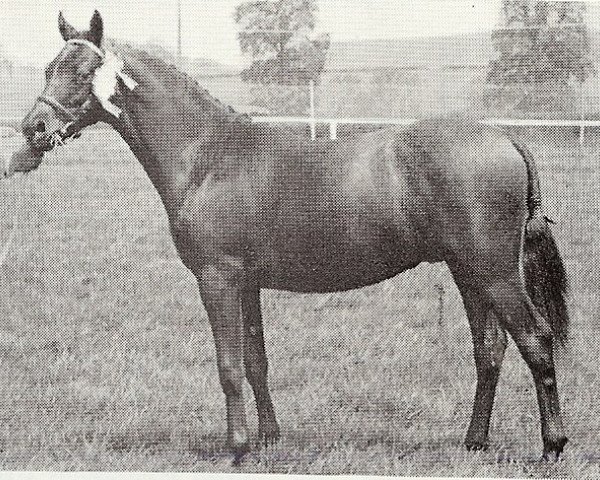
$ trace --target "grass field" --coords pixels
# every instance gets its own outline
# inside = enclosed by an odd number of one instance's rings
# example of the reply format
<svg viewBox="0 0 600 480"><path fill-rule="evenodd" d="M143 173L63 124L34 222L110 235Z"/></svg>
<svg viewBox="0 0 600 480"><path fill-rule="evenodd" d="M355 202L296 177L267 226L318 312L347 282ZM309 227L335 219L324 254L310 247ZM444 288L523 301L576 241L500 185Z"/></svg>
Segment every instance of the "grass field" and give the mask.
<svg viewBox="0 0 600 480"><path fill-rule="evenodd" d="M251 453L237 469L225 452L224 399L218 382L212 336L191 274L178 262L159 198L124 143L109 131L96 131L48 156L45 164L35 173L0 184L0 246L5 242L14 223L16 239L0 272L0 468L7 470L118 470L472 476L600 478L600 455L597 450L600 429L599 336L600 285L599 146L590 144L580 148L574 141L550 146L541 135L528 140L541 172L548 215L557 221L554 230L572 278L572 338L568 351L558 359L559 386L570 441L560 464L540 463L541 445L538 408L530 374L511 343L505 362L492 421L490 451L469 453L461 447L471 410L475 378L470 336L462 304L445 265L423 265L381 285L343 294L313 296L263 291L267 348L271 363L270 384L283 435L279 445ZM256 436L255 406L248 386L246 397L251 429ZM443 317L440 325L438 285L445 286Z"/></svg>

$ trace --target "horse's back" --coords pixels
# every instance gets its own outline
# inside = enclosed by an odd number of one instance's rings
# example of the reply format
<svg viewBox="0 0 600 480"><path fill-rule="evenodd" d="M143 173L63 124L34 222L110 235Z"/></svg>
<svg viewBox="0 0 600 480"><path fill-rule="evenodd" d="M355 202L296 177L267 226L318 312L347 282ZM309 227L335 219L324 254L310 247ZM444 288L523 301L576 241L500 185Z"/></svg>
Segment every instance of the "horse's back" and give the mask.
<svg viewBox="0 0 600 480"><path fill-rule="evenodd" d="M267 221L261 222L261 234L268 231L267 268L279 268L274 277L286 277L284 283L294 283L294 278L309 290L319 284L317 290L338 289L344 283L350 288L388 278L423 261L434 262L466 255L490 256L496 247L499 232L512 232L511 245L518 250L520 225L526 212L527 176L524 162L502 130L466 120L435 119L419 122L407 128L386 128L338 141L311 142L301 138L289 137L271 151L272 171L276 173L266 182L271 188L260 203L270 203L272 208L266 211Z"/></svg>

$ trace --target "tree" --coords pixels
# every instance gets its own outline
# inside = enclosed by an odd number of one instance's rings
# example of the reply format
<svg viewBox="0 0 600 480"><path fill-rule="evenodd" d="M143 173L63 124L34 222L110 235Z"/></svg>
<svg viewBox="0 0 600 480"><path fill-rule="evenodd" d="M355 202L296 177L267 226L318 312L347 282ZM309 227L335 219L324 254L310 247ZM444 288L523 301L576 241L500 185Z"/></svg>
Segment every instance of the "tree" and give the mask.
<svg viewBox="0 0 600 480"><path fill-rule="evenodd" d="M506 26L496 30L492 36L495 48L500 54L498 59L491 62L487 82L500 87L497 91L505 98L515 91L514 86L519 86L521 90L518 106L522 108L538 108L544 106L555 109L560 109L572 102L566 98L572 95L572 82L581 83L595 72L590 56L590 42L585 21L586 4L577 2L567 2L532 0L503 0L501 14Z"/></svg>
<svg viewBox="0 0 600 480"><path fill-rule="evenodd" d="M322 36L314 40L307 41L292 47L284 48L274 57L264 59L260 58L255 59L249 68L241 72L243 81L268 84L275 83L286 85L307 85L310 80L317 82L323 69L329 42L328 37Z"/></svg>
<svg viewBox="0 0 600 480"><path fill-rule="evenodd" d="M242 52L253 55L253 64L241 73L243 81L266 86L256 96L262 96L261 105L281 113L302 113L308 103L307 85L310 80L317 82L323 69L330 40L327 34L315 36L317 5L315 0L261 0L242 3L235 9L234 18L239 27L238 38ZM280 101L284 101L282 105L276 105ZM285 85L287 89L276 86Z"/></svg>

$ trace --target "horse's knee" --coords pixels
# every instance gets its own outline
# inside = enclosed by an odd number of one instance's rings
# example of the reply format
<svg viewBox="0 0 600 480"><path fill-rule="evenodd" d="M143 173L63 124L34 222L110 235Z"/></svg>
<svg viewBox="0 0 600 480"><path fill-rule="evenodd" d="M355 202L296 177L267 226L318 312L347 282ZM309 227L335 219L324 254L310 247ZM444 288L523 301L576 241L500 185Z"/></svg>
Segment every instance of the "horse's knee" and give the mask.
<svg viewBox="0 0 600 480"><path fill-rule="evenodd" d="M521 329L512 334L518 347L522 354L526 356L527 360L531 367L541 371L553 366L553 339L550 335L544 334L541 335L536 332L532 332Z"/></svg>
<svg viewBox="0 0 600 480"><path fill-rule="evenodd" d="M545 352L537 352L527 357L526 360L534 376L539 378L545 387L554 387L556 383L555 374L556 376L554 362L551 353Z"/></svg>
<svg viewBox="0 0 600 480"><path fill-rule="evenodd" d="M221 386L223 391L226 396L238 396L242 394L242 388L243 378L242 369L232 366L221 366L219 368L219 377Z"/></svg>
<svg viewBox="0 0 600 480"><path fill-rule="evenodd" d="M518 343L517 337L521 337L524 341L528 342L527 336L533 336L552 339L552 330L550 324L539 312L530 299L520 278L514 278L506 280L500 280L496 282L487 289L487 293L491 300L495 314L497 315L503 328L507 330Z"/></svg>
<svg viewBox="0 0 600 480"><path fill-rule="evenodd" d="M493 328L485 332L481 345L475 347L479 354L475 353L479 360L476 363L478 374L490 377L497 377L501 369L507 344L505 332L495 322Z"/></svg>
<svg viewBox="0 0 600 480"><path fill-rule="evenodd" d="M541 374L542 382L544 387L549 388L556 388L556 376L554 368L553 368L545 370Z"/></svg>
<svg viewBox="0 0 600 480"><path fill-rule="evenodd" d="M547 335L537 335L533 333L522 333L515 335L515 341L524 359L531 371L535 379L540 381L542 386L548 388L552 388L556 386L556 377L554 360L553 355L553 340L551 336Z"/></svg>

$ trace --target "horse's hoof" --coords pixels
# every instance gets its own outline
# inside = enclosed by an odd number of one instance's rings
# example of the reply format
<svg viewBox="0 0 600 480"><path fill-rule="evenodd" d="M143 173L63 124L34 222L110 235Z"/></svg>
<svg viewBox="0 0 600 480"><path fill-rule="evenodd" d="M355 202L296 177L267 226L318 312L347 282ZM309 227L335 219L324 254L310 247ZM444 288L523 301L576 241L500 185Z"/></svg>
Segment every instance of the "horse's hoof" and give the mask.
<svg viewBox="0 0 600 480"><path fill-rule="evenodd" d="M280 438L280 430L278 424L274 422L262 427L259 430L259 441L263 446L267 447L277 443Z"/></svg>
<svg viewBox="0 0 600 480"><path fill-rule="evenodd" d="M560 437L559 439L550 441L551 440L544 440L544 446L543 459L547 461L554 462L558 461L561 453L563 452L564 447L569 440L565 437Z"/></svg>
<svg viewBox="0 0 600 480"><path fill-rule="evenodd" d="M477 441L465 441L465 447L466 447L468 451L487 451L489 448L489 444L485 441L481 442Z"/></svg>
<svg viewBox="0 0 600 480"><path fill-rule="evenodd" d="M250 448L249 443L245 443L237 445L231 447L231 451L233 455L233 459L232 466L239 466L243 460L246 455L250 452Z"/></svg>

